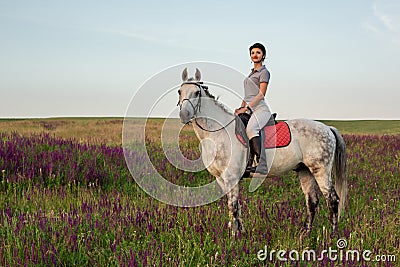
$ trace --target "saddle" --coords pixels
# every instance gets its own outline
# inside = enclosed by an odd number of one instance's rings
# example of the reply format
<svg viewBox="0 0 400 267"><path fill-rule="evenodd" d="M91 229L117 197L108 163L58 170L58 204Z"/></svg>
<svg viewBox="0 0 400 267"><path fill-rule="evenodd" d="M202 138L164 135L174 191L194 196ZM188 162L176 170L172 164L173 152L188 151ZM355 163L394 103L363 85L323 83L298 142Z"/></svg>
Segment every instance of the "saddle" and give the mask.
<svg viewBox="0 0 400 267"><path fill-rule="evenodd" d="M261 129L260 134L265 149L274 148L279 148L284 147L289 145L291 141L291 134L290 129L287 123L283 121L278 123L276 120L277 113L273 113L266 125ZM246 113L242 113L237 116L236 123L235 132L238 139L245 147L249 147L249 140L245 130L251 115Z"/></svg>

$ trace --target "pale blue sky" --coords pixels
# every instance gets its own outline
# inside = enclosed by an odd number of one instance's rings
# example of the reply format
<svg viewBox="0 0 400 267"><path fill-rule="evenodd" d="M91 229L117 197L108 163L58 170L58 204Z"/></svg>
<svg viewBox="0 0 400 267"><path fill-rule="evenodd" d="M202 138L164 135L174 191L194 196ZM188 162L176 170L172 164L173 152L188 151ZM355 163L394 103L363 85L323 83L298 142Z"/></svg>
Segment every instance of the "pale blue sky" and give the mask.
<svg viewBox="0 0 400 267"><path fill-rule="evenodd" d="M248 54L248 46L258 40L268 46L269 54L266 64L272 74L267 97L270 106L281 118L346 119L400 119L399 105L400 93L400 0L302 1L80 1L34 1L0 1L0 117L110 116L124 116L132 96L147 79L169 66L194 61L209 61L227 65L247 74L252 66ZM233 108L241 103L232 103ZM178 84L181 77L176 77Z"/></svg>

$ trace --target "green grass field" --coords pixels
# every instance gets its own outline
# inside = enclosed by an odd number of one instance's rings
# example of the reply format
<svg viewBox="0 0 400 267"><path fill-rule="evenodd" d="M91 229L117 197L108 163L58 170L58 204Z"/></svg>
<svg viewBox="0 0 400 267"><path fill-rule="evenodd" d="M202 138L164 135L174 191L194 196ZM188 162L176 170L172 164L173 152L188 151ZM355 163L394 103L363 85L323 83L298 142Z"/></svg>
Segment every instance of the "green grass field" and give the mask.
<svg viewBox="0 0 400 267"><path fill-rule="evenodd" d="M28 135L32 133L49 133L62 138L73 138L79 140L89 140L92 142L102 142L111 145L121 145L121 138L123 118L50 118L46 119L0 119L0 130L7 133L16 132ZM336 127L343 134L371 134L375 135L390 134L400 134L400 120L361 120L357 121L320 121L326 124ZM149 119L149 124L159 127L164 121L164 119ZM146 119L137 119L140 121Z"/></svg>
<svg viewBox="0 0 400 267"><path fill-rule="evenodd" d="M400 120L359 120L357 121L320 121L326 124L336 127L343 134L379 134L377 135L386 134L400 134Z"/></svg>
<svg viewBox="0 0 400 267"><path fill-rule="evenodd" d="M399 168L400 150L400 121L329 121L325 123L336 127L343 133L347 148L349 190L347 203L339 225L339 236L348 243L340 249L336 239L331 239L327 208L322 195L311 235L299 238L305 216L305 201L299 182L293 173L268 179L253 193L248 192L249 180L242 181L240 202L246 231L233 241L230 236L226 197L203 207L183 208L167 205L152 198L138 187L126 166L121 147L122 118L59 118L57 119L0 120L0 266L400 266L400 172ZM163 119L153 119L148 121L147 146L152 161L158 171L175 183L190 186L209 183L213 178L205 170L197 173L185 172L177 169L167 162L157 137L163 124ZM198 143L190 127L186 126L181 133L183 152L195 151L194 156L198 155ZM139 150L134 156L134 176L148 175ZM300 259L304 251L316 251L316 258ZM362 253L366 251L367 259L351 258L356 251ZM328 257L327 251L337 250L336 260ZM286 261L279 260L278 250L285 252ZM256 255L268 251L266 258L261 261ZM350 260L345 259L350 250Z"/></svg>

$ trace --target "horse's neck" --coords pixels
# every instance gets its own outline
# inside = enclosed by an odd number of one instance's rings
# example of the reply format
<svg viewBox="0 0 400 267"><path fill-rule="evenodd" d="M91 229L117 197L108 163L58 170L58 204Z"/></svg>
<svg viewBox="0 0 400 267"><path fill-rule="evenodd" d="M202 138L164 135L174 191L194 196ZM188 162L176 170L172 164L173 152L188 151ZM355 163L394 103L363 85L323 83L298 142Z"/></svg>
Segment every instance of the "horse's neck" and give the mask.
<svg viewBox="0 0 400 267"><path fill-rule="evenodd" d="M214 101L205 101L204 105L202 105L200 110L197 115L196 123L194 126L196 132L199 139L203 139L210 136L212 133L218 134L218 132L223 131L224 126L226 129L224 130L229 130L234 123L231 123L234 118L234 115L228 112L219 104Z"/></svg>

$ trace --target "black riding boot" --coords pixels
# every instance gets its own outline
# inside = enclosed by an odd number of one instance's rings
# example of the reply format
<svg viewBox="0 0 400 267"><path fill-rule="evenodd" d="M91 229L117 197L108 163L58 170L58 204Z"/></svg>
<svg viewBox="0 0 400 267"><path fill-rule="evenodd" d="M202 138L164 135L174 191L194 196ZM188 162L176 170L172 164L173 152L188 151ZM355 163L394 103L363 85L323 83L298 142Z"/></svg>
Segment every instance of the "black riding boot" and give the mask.
<svg viewBox="0 0 400 267"><path fill-rule="evenodd" d="M266 162L265 151L262 150L261 137L259 136L255 136L250 140L250 144L253 151L254 155L256 158L256 166L252 167L250 164L250 168L246 168L246 172L258 173L263 174L267 174L268 172L267 164Z"/></svg>
<svg viewBox="0 0 400 267"><path fill-rule="evenodd" d="M247 164L246 169L243 175L242 174L242 178L247 177L251 176L250 175L251 169L252 171L252 167L254 160L254 150L252 146L251 145L250 143L250 150Z"/></svg>

